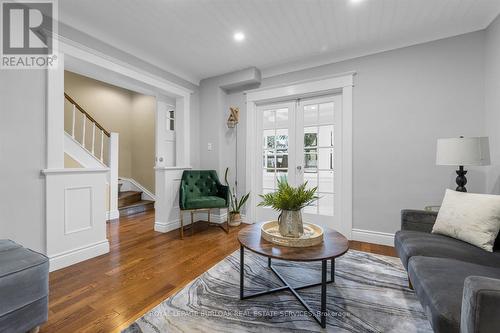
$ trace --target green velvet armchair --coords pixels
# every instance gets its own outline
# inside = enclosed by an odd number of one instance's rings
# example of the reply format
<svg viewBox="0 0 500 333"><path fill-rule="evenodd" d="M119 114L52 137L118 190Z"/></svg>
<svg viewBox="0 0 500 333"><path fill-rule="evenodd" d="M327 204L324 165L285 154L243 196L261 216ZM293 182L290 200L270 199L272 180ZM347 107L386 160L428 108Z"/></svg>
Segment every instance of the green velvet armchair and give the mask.
<svg viewBox="0 0 500 333"><path fill-rule="evenodd" d="M222 185L215 170L185 170L182 175L179 193L180 221L181 226L180 231L181 240L183 238L184 228L183 218L184 212L189 211L191 214L191 234L193 231L193 214L197 212L206 211L208 214L208 221L209 225L215 225L221 227L227 234L229 227L228 221L229 217L229 190L228 186ZM210 209L222 209L228 209L226 224L226 229L221 224L211 223L210 214Z"/></svg>

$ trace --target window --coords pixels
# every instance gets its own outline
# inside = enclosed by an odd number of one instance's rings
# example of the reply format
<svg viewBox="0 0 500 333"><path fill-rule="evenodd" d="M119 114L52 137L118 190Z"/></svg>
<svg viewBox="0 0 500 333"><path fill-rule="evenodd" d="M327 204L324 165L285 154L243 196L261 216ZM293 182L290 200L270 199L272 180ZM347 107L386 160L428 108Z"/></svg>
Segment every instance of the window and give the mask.
<svg viewBox="0 0 500 333"><path fill-rule="evenodd" d="M175 125L174 110L169 110L168 113L167 121L168 123L167 128L171 131L175 131Z"/></svg>

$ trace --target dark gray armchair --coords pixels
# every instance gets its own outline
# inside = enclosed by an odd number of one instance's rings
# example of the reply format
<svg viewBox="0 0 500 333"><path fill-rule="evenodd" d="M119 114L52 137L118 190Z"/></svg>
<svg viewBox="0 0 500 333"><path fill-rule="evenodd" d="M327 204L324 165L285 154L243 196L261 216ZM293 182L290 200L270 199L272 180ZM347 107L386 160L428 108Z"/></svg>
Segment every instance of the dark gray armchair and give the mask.
<svg viewBox="0 0 500 333"><path fill-rule="evenodd" d="M39 326L47 320L48 316L48 276L49 266L48 257L23 247L10 240L0 240L0 332L18 333L32 332L36 332Z"/></svg>
<svg viewBox="0 0 500 333"><path fill-rule="evenodd" d="M458 333L487 333L500 332L500 251L496 248L493 252L489 252L459 240L445 236L431 233L434 224L437 216L436 212L413 210L402 210L401 215L401 230L395 234L395 244L396 250L404 266L408 270L409 281L416 293L427 315L435 332Z"/></svg>

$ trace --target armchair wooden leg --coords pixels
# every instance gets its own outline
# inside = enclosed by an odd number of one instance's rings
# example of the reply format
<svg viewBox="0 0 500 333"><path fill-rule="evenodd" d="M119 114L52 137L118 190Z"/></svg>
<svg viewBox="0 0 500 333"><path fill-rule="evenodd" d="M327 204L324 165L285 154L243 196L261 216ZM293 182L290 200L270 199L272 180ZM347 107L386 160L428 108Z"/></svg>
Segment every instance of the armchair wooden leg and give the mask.
<svg viewBox="0 0 500 333"><path fill-rule="evenodd" d="M182 241L183 238L183 210L180 210L180 237Z"/></svg>
<svg viewBox="0 0 500 333"><path fill-rule="evenodd" d="M194 223L194 213L195 212L191 211L191 236L193 235Z"/></svg>
<svg viewBox="0 0 500 333"><path fill-rule="evenodd" d="M227 211L226 226L226 233L229 233L229 224L230 214L229 207Z"/></svg>

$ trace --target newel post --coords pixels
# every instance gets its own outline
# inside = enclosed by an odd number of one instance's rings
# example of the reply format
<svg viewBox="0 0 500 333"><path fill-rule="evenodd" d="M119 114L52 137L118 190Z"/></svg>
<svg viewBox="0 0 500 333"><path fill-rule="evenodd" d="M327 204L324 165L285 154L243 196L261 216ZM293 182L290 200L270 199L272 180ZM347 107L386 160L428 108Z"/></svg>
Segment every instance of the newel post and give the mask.
<svg viewBox="0 0 500 333"><path fill-rule="evenodd" d="M109 149L109 159L110 177L109 184L110 188L109 191L110 195L109 208L109 212L110 218L114 217L114 216L118 217L118 181L119 149L119 133L110 132Z"/></svg>

